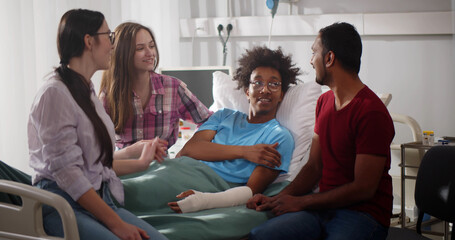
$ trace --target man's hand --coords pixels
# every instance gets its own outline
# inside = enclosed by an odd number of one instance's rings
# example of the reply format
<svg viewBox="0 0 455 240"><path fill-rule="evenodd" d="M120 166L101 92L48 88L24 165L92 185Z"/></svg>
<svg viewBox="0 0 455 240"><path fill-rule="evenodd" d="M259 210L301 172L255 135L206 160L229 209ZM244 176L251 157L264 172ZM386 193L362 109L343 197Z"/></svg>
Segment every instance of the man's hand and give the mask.
<svg viewBox="0 0 455 240"><path fill-rule="evenodd" d="M262 194L256 194L251 198L250 198L246 204L247 208L254 209L258 211L267 210L269 209L263 206L265 205L271 201L273 199L270 197L268 197Z"/></svg>
<svg viewBox="0 0 455 240"><path fill-rule="evenodd" d="M250 146L245 146L245 149L243 153L245 159L251 162L258 164L267 166L271 168L273 168L277 167L281 165L281 157L280 153L276 150L278 143L274 143L276 144L258 144Z"/></svg>
<svg viewBox="0 0 455 240"><path fill-rule="evenodd" d="M271 211L277 216L287 213L292 212L296 212L304 210L303 203L305 202L304 200L305 196L299 197L288 195L283 195L271 201L269 206L273 206L272 210Z"/></svg>
<svg viewBox="0 0 455 240"><path fill-rule="evenodd" d="M253 209L260 211L271 210L276 216L281 215L285 213L292 212L303 211L303 197L297 197L289 195L279 195L272 197L268 197L261 194L255 194L252 198L248 200L247 204L246 204L248 208Z"/></svg>

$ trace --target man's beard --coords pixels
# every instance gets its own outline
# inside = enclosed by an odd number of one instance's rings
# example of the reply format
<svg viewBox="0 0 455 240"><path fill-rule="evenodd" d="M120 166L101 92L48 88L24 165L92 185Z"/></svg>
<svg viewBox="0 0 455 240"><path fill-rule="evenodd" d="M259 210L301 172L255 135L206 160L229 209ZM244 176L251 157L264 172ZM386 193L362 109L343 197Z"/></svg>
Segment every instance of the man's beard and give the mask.
<svg viewBox="0 0 455 240"><path fill-rule="evenodd" d="M323 65L323 72L322 76L318 78L316 75L315 79L316 83L317 83L322 86L326 85L326 86L328 85L328 81L326 69L325 65Z"/></svg>

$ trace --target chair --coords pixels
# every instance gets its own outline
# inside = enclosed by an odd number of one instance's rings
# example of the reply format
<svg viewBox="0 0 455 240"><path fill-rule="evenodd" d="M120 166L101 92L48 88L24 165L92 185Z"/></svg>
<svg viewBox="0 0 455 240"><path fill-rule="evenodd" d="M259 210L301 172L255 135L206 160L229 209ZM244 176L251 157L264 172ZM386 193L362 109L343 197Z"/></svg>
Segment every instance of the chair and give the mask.
<svg viewBox="0 0 455 240"><path fill-rule="evenodd" d="M424 213L453 224L455 221L455 146L434 146L426 152L423 158L418 171L415 190L415 202L418 209L418 218L416 228L417 232L421 234L421 226ZM444 239L448 239L448 224L445 224ZM455 237L452 229L451 239L455 240Z"/></svg>
<svg viewBox="0 0 455 240"><path fill-rule="evenodd" d="M63 225L65 239L79 239L79 235L74 211L66 200L60 196L50 192L22 183L0 179L0 192L16 195L20 197L21 201L20 205L10 203L0 202L0 239L60 239L55 237L51 237L46 234L43 228L42 213L42 205L45 204L53 207L57 210L61 217Z"/></svg>
<svg viewBox="0 0 455 240"><path fill-rule="evenodd" d="M453 224L455 220L455 146L434 146L426 152L422 160L418 171L415 188L415 202L418 209L418 218L416 226L417 233L422 234L421 228L423 217L425 213L437 218ZM407 229L390 228L388 239L419 239L414 231ZM444 239L448 239L449 232L447 224L445 224ZM454 240L455 236L452 229L451 239Z"/></svg>

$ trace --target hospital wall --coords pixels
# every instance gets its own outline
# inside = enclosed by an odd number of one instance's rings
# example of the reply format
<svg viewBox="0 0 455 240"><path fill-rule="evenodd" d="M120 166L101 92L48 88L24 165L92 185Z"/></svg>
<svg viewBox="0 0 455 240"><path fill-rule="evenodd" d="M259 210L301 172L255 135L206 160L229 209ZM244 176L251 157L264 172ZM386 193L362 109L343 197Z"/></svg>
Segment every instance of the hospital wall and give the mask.
<svg viewBox="0 0 455 240"><path fill-rule="evenodd" d="M392 100L388 108L390 112L408 115L417 120L423 130L434 130L436 137L447 136L455 136L455 110L452 104L455 100L455 42L452 34L431 34L411 35L407 34L379 35L371 35L363 34L362 38L363 42L363 53L360 77L370 88L379 93L392 93ZM334 2L329 0L306 0L294 3L290 14L290 4L280 3L276 16L299 15L308 15L374 13L444 12L453 10L454 1L446 0L427 1L423 0L389 0L383 1L365 0L347 0ZM259 17L270 16L270 10L266 8L265 1L230 1L208 1L201 0L181 2L179 7L180 18L194 19L199 18L230 18L255 16ZM180 38L180 66L190 66L221 65L223 61L222 46L218 37L197 37ZM310 48L315 36L308 35L298 36L276 36L272 34L270 48L281 46L284 52L291 53L296 63L306 74L300 78L305 81L314 81L314 72L310 64L311 52ZM268 36L236 36L230 38L228 44L227 64L236 67L238 57L247 49L257 45L268 45ZM411 129L401 124L397 124L395 142L406 142L412 140ZM394 153L394 161L392 171L392 175L398 175L398 153ZM441 23L454 27L454 22ZM274 25L272 29L280 28L285 26ZM236 28L246 27L236 24Z"/></svg>
<svg viewBox="0 0 455 240"><path fill-rule="evenodd" d="M389 111L408 115L416 119L424 130L434 130L436 136L455 135L455 110L451 106L455 99L454 42L453 35L449 34L429 35L401 35L380 36L368 35L362 36L364 50L363 51L360 78L376 92L391 93L393 98L389 106ZM294 4L294 12L289 15L289 4L280 3L277 16L290 15L349 13L386 13L452 11L453 1L447 0L426 1L422 0L377 1L371 0L347 0L334 2L327 0L305 0ZM180 18L213 18L226 17L265 16L270 15L269 11L265 6L265 1L231 1L230 12L226 11L228 1L184 1L180 2ZM180 66L217 65L222 65L222 46L218 37L180 38ZM279 36L275 38L272 33L270 48L281 46L285 52L292 53L297 64L307 75L300 77L306 81L314 80L314 72L310 64L311 52L310 48L315 36ZM257 45L267 45L268 37L240 37L230 37L228 44L227 64L236 67L238 57L247 49ZM398 129L398 139L401 132L408 129ZM453 23L445 23L453 27ZM236 25L237 29L244 26ZM272 28L281 28L276 25Z"/></svg>

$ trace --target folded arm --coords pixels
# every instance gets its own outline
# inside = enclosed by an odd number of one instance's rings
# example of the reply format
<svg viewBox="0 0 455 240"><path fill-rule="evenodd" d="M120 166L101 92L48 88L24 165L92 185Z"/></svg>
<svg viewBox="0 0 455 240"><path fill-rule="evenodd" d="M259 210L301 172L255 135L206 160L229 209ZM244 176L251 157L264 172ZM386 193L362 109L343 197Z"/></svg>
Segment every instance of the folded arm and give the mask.
<svg viewBox="0 0 455 240"><path fill-rule="evenodd" d="M380 181L386 160L386 156L381 156L365 154L358 154L356 157L355 172L354 181L341 186L332 190L321 193L307 195L303 197L303 209L336 208L345 207L362 201L370 199L374 196Z"/></svg>
<svg viewBox="0 0 455 240"><path fill-rule="evenodd" d="M273 144L258 144L250 146L228 145L224 145L211 142L217 133L213 130L203 130L198 132L188 141L178 155L193 157L191 158L207 161L220 161L238 159L245 159L252 162L270 167L276 167L281 165L281 154L275 149L278 145L277 143Z"/></svg>
<svg viewBox="0 0 455 240"><path fill-rule="evenodd" d="M319 147L312 145L309 162L304 167L294 181L278 195L272 198L268 198L260 195L253 197L247 204L248 207L260 210L272 209L275 214L280 215L288 212L292 212L310 209L327 209L344 207L366 200L371 199L375 193L380 181L386 160L386 156L381 156L365 154L357 154L356 159L353 181L326 192L313 194L301 195L309 192L311 183L313 185L316 175L311 174L311 169L321 169L316 172L322 171L322 162L320 158L320 152L314 155L313 150L318 151ZM314 144L318 137L316 134L312 144ZM299 191L299 187L304 190Z"/></svg>

